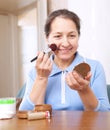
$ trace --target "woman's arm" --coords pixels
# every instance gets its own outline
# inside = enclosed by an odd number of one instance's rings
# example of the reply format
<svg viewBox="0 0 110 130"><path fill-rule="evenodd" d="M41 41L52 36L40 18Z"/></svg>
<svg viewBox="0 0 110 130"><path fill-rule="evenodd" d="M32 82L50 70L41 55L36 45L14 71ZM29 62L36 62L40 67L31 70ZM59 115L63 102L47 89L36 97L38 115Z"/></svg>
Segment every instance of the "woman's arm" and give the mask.
<svg viewBox="0 0 110 130"><path fill-rule="evenodd" d="M22 102L19 109L21 110L25 110L23 109L28 110L33 109L34 105L44 103L44 100L46 88L48 80L48 77L52 69L52 62L49 58L47 54L43 55L45 54L42 51L41 54L40 52L36 61L36 67L35 65L36 72L37 74L33 76L35 76L33 80L32 79L32 74L30 74L27 82L26 91Z"/></svg>
<svg viewBox="0 0 110 130"><path fill-rule="evenodd" d="M32 90L30 94L30 98L34 104L43 103L44 103L44 100L46 88L48 80L48 77L52 69L52 63L50 59L46 53L45 55L42 51L41 53L39 53L36 63L36 68L37 74L34 84L32 88Z"/></svg>
<svg viewBox="0 0 110 130"><path fill-rule="evenodd" d="M102 66L98 62L96 63L92 66L92 72L88 74L85 78L84 80L83 78L79 76L79 74L75 72L71 72L67 74L66 79L67 83L70 87L71 88L77 91L78 92L81 99L84 105L85 110L100 111L106 111L110 110L110 107L107 95L106 81L104 71ZM91 83L90 81L91 79Z"/></svg>
<svg viewBox="0 0 110 130"><path fill-rule="evenodd" d="M93 110L97 107L98 103L98 101L96 97L91 89L89 85L91 74L91 73L88 74L86 78L87 79L83 79L78 73L74 71L75 72L71 72L67 74L66 80L69 86L73 89L77 91L78 91L80 97L84 105L85 110Z"/></svg>

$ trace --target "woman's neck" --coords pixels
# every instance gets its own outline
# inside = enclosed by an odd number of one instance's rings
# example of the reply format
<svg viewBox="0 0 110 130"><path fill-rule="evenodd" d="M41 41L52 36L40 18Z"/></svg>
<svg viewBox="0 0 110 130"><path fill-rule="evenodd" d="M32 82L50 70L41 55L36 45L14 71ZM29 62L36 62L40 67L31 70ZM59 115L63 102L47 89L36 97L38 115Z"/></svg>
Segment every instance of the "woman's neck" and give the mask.
<svg viewBox="0 0 110 130"><path fill-rule="evenodd" d="M68 60L62 60L58 58L55 56L54 59L55 64L62 70L64 70L71 64L75 57L75 56L72 58Z"/></svg>

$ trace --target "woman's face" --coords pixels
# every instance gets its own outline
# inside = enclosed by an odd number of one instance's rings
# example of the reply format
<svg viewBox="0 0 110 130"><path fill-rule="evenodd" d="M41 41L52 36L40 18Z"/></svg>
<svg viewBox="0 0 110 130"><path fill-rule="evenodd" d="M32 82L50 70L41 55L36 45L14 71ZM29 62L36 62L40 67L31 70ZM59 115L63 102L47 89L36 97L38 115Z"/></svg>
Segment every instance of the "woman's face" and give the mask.
<svg viewBox="0 0 110 130"><path fill-rule="evenodd" d="M74 54L76 53L78 46L78 41L79 37L77 29L75 24L72 20L63 18L62 17L58 17L55 19L54 20L51 25L51 30L49 35L47 39L48 43L48 44L55 43L57 45L58 49L59 50L55 51L55 54L59 60L69 60L74 58Z"/></svg>

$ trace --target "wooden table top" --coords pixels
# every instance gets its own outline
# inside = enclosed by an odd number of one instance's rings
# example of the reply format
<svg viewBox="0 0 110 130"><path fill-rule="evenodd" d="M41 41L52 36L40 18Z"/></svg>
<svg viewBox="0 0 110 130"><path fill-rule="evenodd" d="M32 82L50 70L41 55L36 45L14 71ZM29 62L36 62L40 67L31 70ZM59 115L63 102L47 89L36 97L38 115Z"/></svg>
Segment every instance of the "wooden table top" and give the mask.
<svg viewBox="0 0 110 130"><path fill-rule="evenodd" d="M15 117L11 119L4 120L0 120L0 130L110 130L110 113L108 112L92 112L74 111L53 111L52 117L49 119L45 119L29 121L26 119L19 119L16 117Z"/></svg>

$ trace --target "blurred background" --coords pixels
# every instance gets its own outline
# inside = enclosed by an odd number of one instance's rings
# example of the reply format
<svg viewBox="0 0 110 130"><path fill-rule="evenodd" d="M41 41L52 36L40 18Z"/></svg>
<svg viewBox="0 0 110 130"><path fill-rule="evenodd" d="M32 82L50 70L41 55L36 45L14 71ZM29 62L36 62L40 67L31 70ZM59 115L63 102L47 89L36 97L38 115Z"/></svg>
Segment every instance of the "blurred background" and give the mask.
<svg viewBox="0 0 110 130"><path fill-rule="evenodd" d="M29 62L36 54L38 50L45 50L46 48L44 33L44 24L48 14L52 11L58 9L62 8L66 8L78 14L81 19L81 34L79 44L79 51L84 57L88 57L94 59L96 59L100 61L104 67L105 72L107 79L107 84L110 84L110 66L109 64L110 60L109 56L110 44L109 36L110 38L110 16L109 14L110 10L109 6L110 2L109 0L82 0L44 0L0 0L0 97L11 96L16 96L18 91L26 81L26 76L30 69L34 64Z"/></svg>

